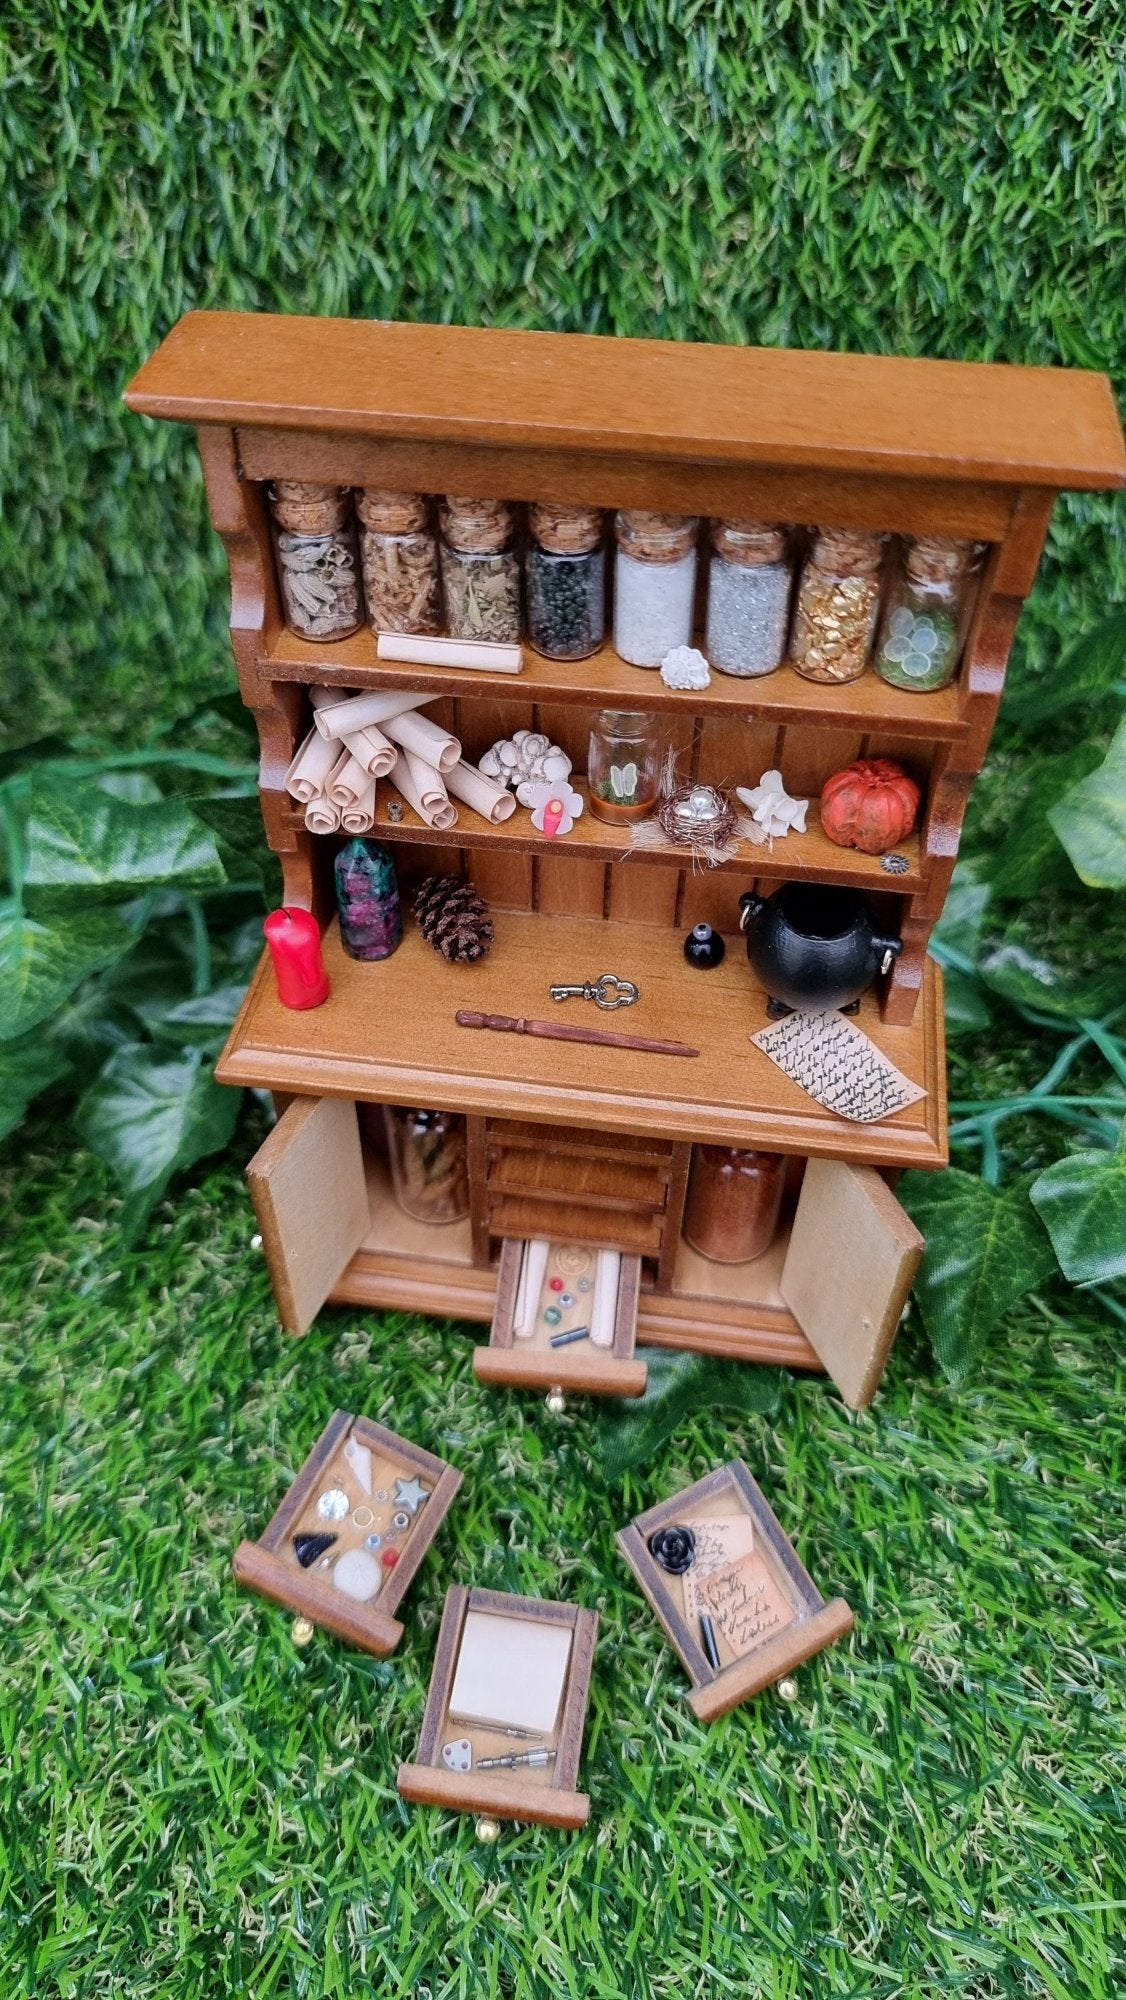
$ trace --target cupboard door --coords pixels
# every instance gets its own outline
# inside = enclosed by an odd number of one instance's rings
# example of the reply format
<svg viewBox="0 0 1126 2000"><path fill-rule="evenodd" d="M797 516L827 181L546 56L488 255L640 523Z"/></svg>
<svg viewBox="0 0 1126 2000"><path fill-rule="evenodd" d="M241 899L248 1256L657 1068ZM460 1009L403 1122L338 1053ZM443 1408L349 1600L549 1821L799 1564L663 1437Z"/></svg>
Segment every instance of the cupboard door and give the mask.
<svg viewBox="0 0 1126 2000"><path fill-rule="evenodd" d="M304 1333L369 1230L370 1212L355 1103L344 1098L299 1098L293 1101L249 1164L247 1177L283 1327L292 1334Z"/></svg>
<svg viewBox="0 0 1126 2000"><path fill-rule="evenodd" d="M868 1405L878 1386L925 1244L923 1238L875 1168L831 1160L809 1159L779 1284L781 1295L844 1398L854 1409Z"/></svg>

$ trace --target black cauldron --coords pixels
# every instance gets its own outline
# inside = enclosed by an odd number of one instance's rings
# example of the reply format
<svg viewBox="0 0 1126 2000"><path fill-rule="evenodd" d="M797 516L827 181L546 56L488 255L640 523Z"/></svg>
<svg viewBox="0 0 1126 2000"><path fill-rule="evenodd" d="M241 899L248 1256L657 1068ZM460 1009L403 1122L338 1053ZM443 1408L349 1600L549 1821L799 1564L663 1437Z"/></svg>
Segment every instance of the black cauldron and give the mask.
<svg viewBox="0 0 1126 2000"><path fill-rule="evenodd" d="M766 899L749 892L740 897L741 927L746 934L748 960L770 997L769 1012L775 1016L793 1011L811 1012L852 1006L878 974L885 973L902 949L901 939L878 935L867 900L856 891L790 882Z"/></svg>

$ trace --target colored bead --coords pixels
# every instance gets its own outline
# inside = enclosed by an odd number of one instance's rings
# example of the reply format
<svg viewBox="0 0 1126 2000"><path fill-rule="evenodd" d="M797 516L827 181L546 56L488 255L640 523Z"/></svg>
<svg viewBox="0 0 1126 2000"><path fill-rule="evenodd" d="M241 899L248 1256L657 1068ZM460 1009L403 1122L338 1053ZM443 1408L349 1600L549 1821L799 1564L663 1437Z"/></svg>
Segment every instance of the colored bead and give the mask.
<svg viewBox="0 0 1126 2000"><path fill-rule="evenodd" d="M564 1280L558 1276L553 1276L549 1281L549 1289L557 1293L563 1291Z"/></svg>
<svg viewBox="0 0 1126 2000"><path fill-rule="evenodd" d="M382 1535L378 1533L372 1533L366 1538L365 1547L368 1551L374 1553L381 1548L383 1539Z"/></svg>
<svg viewBox="0 0 1126 2000"><path fill-rule="evenodd" d="M556 1326L561 1323L562 1315L561 1311L556 1307L552 1306L545 1309L543 1316L544 1322L550 1326Z"/></svg>
<svg viewBox="0 0 1126 2000"><path fill-rule="evenodd" d="M409 1528L411 1521L411 1515L405 1510L400 1510L392 1516L392 1527L396 1530L402 1532Z"/></svg>
<svg viewBox="0 0 1126 2000"><path fill-rule="evenodd" d="M399 1559L399 1551L392 1547L382 1550L381 1560L385 1568L390 1569L396 1565Z"/></svg>
<svg viewBox="0 0 1126 2000"><path fill-rule="evenodd" d="M561 1307L566 1308L570 1308L575 1302L574 1295L568 1292L564 1292L560 1296L559 1302Z"/></svg>
<svg viewBox="0 0 1126 2000"><path fill-rule="evenodd" d="M317 1505L317 1514L322 1520L341 1520L352 1510L348 1494L342 1488L327 1489L320 1495Z"/></svg>
<svg viewBox="0 0 1126 2000"><path fill-rule="evenodd" d="M294 1536L294 1548L297 1559L302 1568L309 1569L338 1539L335 1534L313 1533Z"/></svg>
<svg viewBox="0 0 1126 2000"><path fill-rule="evenodd" d="M592 1288L592 1281L588 1278L581 1278L578 1282L578 1292L585 1294L590 1292Z"/></svg>

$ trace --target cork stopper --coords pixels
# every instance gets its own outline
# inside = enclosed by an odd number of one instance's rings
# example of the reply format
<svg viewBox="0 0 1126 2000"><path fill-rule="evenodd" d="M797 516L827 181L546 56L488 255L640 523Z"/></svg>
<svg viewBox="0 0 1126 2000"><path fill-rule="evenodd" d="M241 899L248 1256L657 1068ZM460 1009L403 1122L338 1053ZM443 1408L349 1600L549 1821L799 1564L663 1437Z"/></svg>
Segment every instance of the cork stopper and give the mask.
<svg viewBox="0 0 1126 2000"><path fill-rule="evenodd" d="M532 504L529 515L530 532L540 547L551 553L576 555L590 552L598 547L602 539L603 519L601 510L547 502Z"/></svg>
<svg viewBox="0 0 1126 2000"><path fill-rule="evenodd" d="M786 551L786 531L781 525L740 518L726 520L714 520L711 526L711 541L716 552L732 563L748 567L772 564L783 561Z"/></svg>
<svg viewBox="0 0 1126 2000"><path fill-rule="evenodd" d="M314 535L330 533L341 527L347 517L349 496L347 489L318 483L292 480L281 480L274 483L268 492L272 514L278 526L292 533Z"/></svg>
<svg viewBox="0 0 1126 2000"><path fill-rule="evenodd" d="M913 583L924 585L948 584L959 581L966 575L976 555L976 546L971 543L936 537L928 537L909 542L904 555L906 574Z"/></svg>
<svg viewBox="0 0 1126 2000"><path fill-rule="evenodd" d="M451 495L446 495L441 504L441 529L450 546L461 553L494 554L504 552L513 537L514 520L512 507L506 501Z"/></svg>
<svg viewBox="0 0 1126 2000"><path fill-rule="evenodd" d="M815 532L811 553L811 560L823 570L843 575L873 575L879 567L882 557L884 536L878 533L836 528L819 528Z"/></svg>
<svg viewBox="0 0 1126 2000"><path fill-rule="evenodd" d="M428 508L425 496L416 493L367 488L357 493L356 506L359 519L364 526L374 531L390 534L406 534L425 530L428 525Z"/></svg>
<svg viewBox="0 0 1126 2000"><path fill-rule="evenodd" d="M682 559L694 546L698 524L697 517L624 509L616 517L616 532L618 541L623 551L640 561L671 564Z"/></svg>

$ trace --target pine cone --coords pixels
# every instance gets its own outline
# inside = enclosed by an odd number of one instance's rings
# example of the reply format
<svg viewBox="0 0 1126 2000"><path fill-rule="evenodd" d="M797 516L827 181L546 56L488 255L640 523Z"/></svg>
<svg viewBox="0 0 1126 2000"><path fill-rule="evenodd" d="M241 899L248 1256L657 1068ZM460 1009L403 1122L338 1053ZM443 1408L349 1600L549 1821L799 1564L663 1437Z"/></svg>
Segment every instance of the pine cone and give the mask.
<svg viewBox="0 0 1126 2000"><path fill-rule="evenodd" d="M450 962L475 962L486 956L494 941L495 933L487 905L470 885L453 876L430 876L422 883L413 901L413 912L428 943Z"/></svg>

